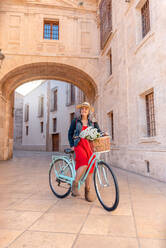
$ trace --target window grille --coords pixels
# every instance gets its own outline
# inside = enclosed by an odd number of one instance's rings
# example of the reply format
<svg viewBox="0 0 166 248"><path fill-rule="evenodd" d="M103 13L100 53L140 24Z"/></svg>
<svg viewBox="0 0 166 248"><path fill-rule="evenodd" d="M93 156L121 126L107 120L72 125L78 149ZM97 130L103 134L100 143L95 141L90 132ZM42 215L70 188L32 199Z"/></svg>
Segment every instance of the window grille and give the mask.
<svg viewBox="0 0 166 248"><path fill-rule="evenodd" d="M141 9L142 21L142 37L144 38L146 35L150 30L150 17L149 4L149 0L147 0Z"/></svg>
<svg viewBox="0 0 166 248"><path fill-rule="evenodd" d="M150 94L146 95L145 99L146 101L146 111L147 127L147 134L149 137L157 135L156 134L156 130L155 117L154 102L154 94L152 91Z"/></svg>
<svg viewBox="0 0 166 248"><path fill-rule="evenodd" d="M101 49L103 49L112 31L112 0L102 0L100 3L99 7L100 15L100 37L101 45Z"/></svg>

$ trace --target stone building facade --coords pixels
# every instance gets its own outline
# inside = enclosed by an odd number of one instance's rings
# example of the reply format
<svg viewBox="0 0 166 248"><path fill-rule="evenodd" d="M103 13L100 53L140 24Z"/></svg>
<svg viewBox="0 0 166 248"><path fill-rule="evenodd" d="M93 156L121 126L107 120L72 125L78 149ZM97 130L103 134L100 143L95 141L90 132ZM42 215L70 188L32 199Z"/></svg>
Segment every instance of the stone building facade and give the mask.
<svg viewBox="0 0 166 248"><path fill-rule="evenodd" d="M12 121L13 92L15 88L25 82L37 79L55 79L70 82L82 89L97 111L97 118L101 127L109 130L112 137L112 148L110 154L104 155L106 159L116 166L148 176L162 180L166 180L166 133L165 129L166 119L164 113L166 108L165 93L166 62L165 57L166 45L164 32L165 28L165 18L166 4L164 0L159 1L153 0L111 0L86 0L82 1L72 0L55 1L51 0L8 0L0 2L0 35L0 46L5 56L0 71L0 107L1 111L0 116L0 142L1 146L0 159L9 159L12 155L13 136L11 125ZM54 25L56 41L49 37L49 30Z"/></svg>
<svg viewBox="0 0 166 248"><path fill-rule="evenodd" d="M18 138L14 140L14 147L18 149L26 150L45 151L59 151L63 152L64 148L69 147L68 138L68 129L70 125L71 121L75 116L76 109L76 105L84 101L85 97L82 91L78 88L71 84L66 83L53 80L48 80L43 82L37 87L23 97L22 95L22 114L18 120L18 108L19 100L17 91L15 94L15 118L14 122L15 126L14 133L15 137L18 133L22 133L22 138L18 143ZM21 125L18 126L18 121L21 121Z"/></svg>
<svg viewBox="0 0 166 248"><path fill-rule="evenodd" d="M17 92L15 92L15 97L14 95L15 100L14 109L14 148L16 149L20 148L20 147L22 144L22 134L23 118L23 100L24 96Z"/></svg>
<svg viewBox="0 0 166 248"><path fill-rule="evenodd" d="M101 46L100 61L102 64L102 74L101 81L102 89L101 98L103 109L102 114L103 126L106 127L111 123L110 132L113 132L112 150L107 157L107 161L111 160L112 164L125 169L128 169L147 176L155 177L161 180L166 180L166 130L164 127L166 124L165 112L166 106L166 86L165 82L166 74L165 65L166 61L165 50L166 43L165 38L162 34L166 16L165 18L166 5L165 1L146 0L124 1L113 1L108 14L108 6L111 1L100 1L99 10L99 15L105 19L99 24L105 29L101 33ZM111 19L111 29L107 24L107 19Z"/></svg>

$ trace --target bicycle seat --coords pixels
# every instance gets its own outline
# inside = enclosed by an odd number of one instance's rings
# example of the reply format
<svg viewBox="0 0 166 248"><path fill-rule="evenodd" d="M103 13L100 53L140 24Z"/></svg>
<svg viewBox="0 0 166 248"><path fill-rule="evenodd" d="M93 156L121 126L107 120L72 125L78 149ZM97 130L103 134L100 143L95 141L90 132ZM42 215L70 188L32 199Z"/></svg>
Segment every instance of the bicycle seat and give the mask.
<svg viewBox="0 0 166 248"><path fill-rule="evenodd" d="M64 149L64 153L69 154L71 154L75 152L71 149L69 148L65 148L67 149Z"/></svg>

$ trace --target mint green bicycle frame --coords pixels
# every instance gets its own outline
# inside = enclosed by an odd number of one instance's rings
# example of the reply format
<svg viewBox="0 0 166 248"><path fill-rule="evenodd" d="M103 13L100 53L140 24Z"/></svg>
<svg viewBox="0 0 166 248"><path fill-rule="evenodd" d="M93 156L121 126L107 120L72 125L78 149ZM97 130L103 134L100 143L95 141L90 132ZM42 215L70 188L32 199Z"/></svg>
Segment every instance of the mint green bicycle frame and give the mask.
<svg viewBox="0 0 166 248"><path fill-rule="evenodd" d="M75 162L72 156L72 154L68 154L70 155L53 155L52 158L52 164L51 162L50 166L58 160L62 159L63 160L67 163L66 168L66 170L69 165L70 169L71 167L72 177L65 176L62 172L59 173L56 169L55 171L56 177L59 179L68 183L72 186L72 184L75 178L76 174L75 166ZM89 173L89 172L94 164L95 162L95 168L98 168L98 164L101 160L99 159L100 153L95 152L95 153L92 154L88 162L88 166L90 164L89 168L88 169L85 174L84 174L80 180L78 185L78 189L80 189L81 186L85 181ZM100 181L100 177L98 172L99 179ZM63 168L63 172L65 169L65 168Z"/></svg>

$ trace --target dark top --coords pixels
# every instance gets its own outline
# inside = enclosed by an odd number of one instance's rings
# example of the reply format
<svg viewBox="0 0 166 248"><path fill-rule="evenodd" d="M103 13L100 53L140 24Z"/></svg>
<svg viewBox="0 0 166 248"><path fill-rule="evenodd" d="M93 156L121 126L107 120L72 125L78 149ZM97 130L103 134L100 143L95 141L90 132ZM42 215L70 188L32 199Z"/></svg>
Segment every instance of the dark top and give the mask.
<svg viewBox="0 0 166 248"><path fill-rule="evenodd" d="M68 131L68 138L70 146L70 147L77 146L78 142L79 144L80 139L79 135L82 129L83 124L81 120L81 118L74 118L71 123L70 127ZM97 128L98 132L102 132L101 131L97 122L92 122L92 121L88 119L88 126L93 126L91 127Z"/></svg>

